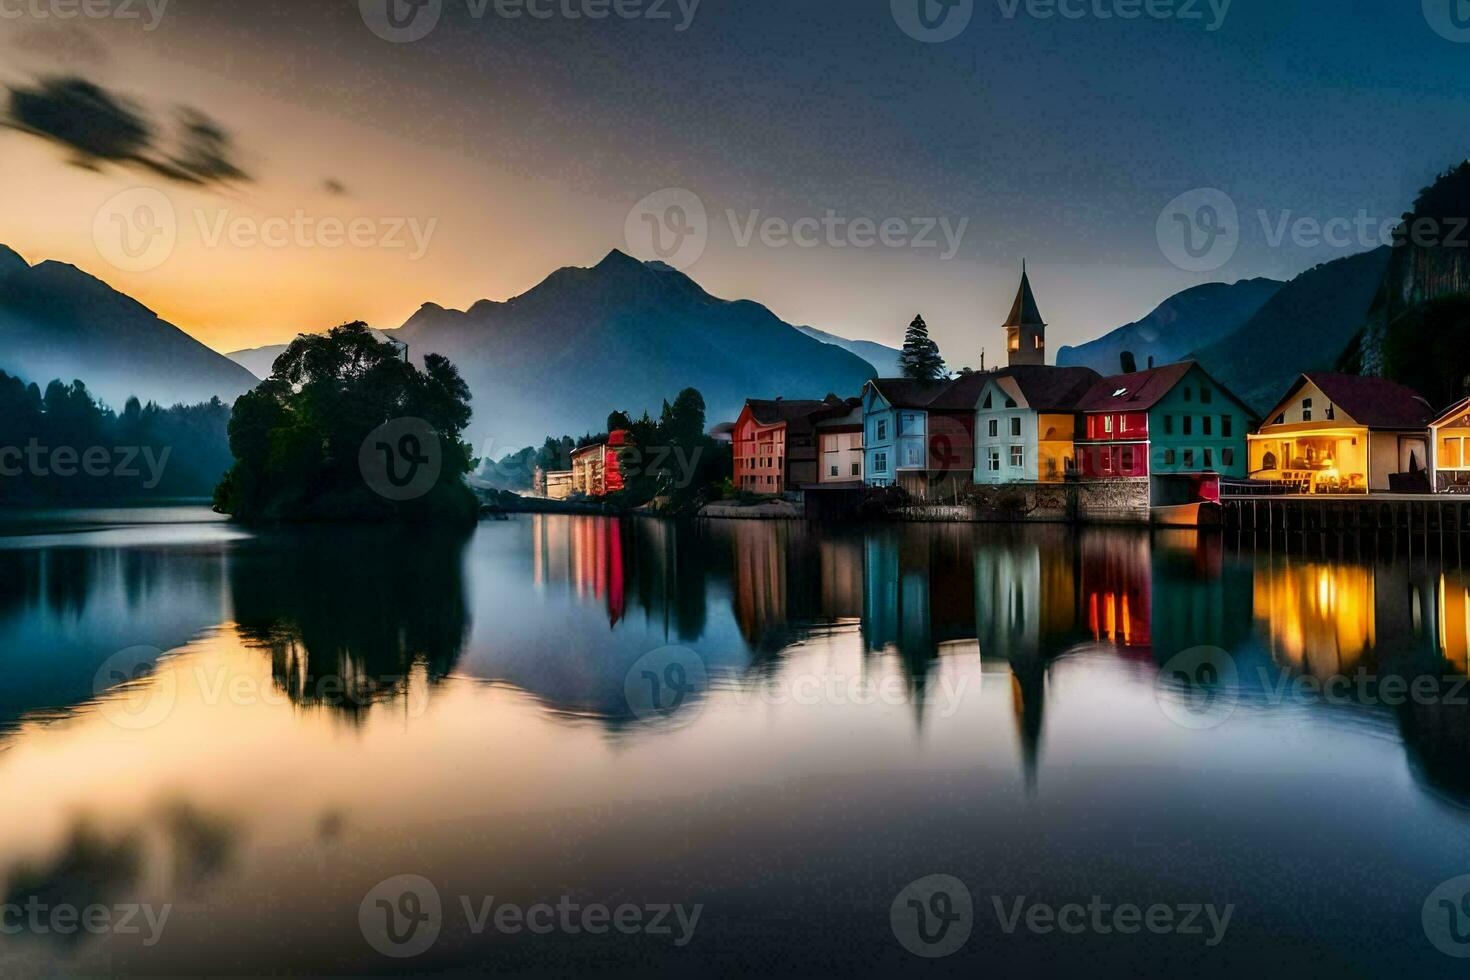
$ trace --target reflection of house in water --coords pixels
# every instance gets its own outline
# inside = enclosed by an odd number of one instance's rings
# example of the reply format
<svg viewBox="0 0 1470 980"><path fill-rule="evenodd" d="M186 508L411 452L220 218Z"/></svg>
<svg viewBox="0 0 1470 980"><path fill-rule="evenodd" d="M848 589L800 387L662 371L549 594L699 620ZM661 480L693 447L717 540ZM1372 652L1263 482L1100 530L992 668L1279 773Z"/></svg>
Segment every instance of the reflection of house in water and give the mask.
<svg viewBox="0 0 1470 980"><path fill-rule="evenodd" d="M875 652L895 647L909 664L920 665L935 657L941 644L974 638L974 559L971 551L972 529L962 525L894 525L870 530L864 542L863 579L863 629L867 648Z"/></svg>
<svg viewBox="0 0 1470 980"><path fill-rule="evenodd" d="M1364 669L1376 672L1389 656L1409 663L1420 662L1435 649L1453 660L1452 651L1464 651L1464 598L1441 582L1431 586L1423 582L1421 570L1400 564L1367 564L1310 560L1295 556L1261 555L1256 562L1254 600L1256 621L1276 663L1320 679Z"/></svg>
<svg viewBox="0 0 1470 980"><path fill-rule="evenodd" d="M1152 571L1150 559L1150 538L1147 532L1121 529L1104 529L1082 535L1079 543L1082 614L1085 627L1094 641L1111 643L1130 650L1148 651L1152 644L1151 625Z"/></svg>
<svg viewBox="0 0 1470 980"><path fill-rule="evenodd" d="M816 624L853 620L862 615L862 558L858 537L814 535L808 525L791 522L742 521L731 524L730 537L734 553L734 611L743 636L756 650L771 652L792 643L800 629Z"/></svg>
<svg viewBox="0 0 1470 980"><path fill-rule="evenodd" d="M1038 527L1020 535L1004 534L978 542L974 551L974 599L976 632L981 658L1005 659L1011 668L1012 703L1027 787L1035 789L1046 694L1046 669L1052 658L1076 639L1078 581L1074 532L1060 527Z"/></svg>
<svg viewBox="0 0 1470 980"><path fill-rule="evenodd" d="M1209 531L1170 529L1151 532L1151 647L1155 661L1162 665L1181 652L1204 645L1235 651L1250 639L1252 575L1248 566L1237 562L1225 563L1222 537Z"/></svg>
<svg viewBox="0 0 1470 980"><path fill-rule="evenodd" d="M624 556L621 528L617 520L609 518L589 518L575 521L551 519L544 515L534 515L532 519L533 580L538 587L553 582L563 582L571 585L579 597L591 596L606 602L610 624L615 625L624 615L626 606Z"/></svg>

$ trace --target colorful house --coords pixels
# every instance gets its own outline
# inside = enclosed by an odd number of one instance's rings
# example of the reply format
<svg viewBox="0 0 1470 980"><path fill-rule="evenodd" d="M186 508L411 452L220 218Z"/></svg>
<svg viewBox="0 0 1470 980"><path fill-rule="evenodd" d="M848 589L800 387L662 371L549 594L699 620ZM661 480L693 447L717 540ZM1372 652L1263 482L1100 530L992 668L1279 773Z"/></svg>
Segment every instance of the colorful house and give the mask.
<svg viewBox="0 0 1470 980"><path fill-rule="evenodd" d="M847 484L861 484L863 480L863 412L860 400L854 399L849 402L848 411L842 414L833 414L816 423L818 443L818 485L835 486Z"/></svg>
<svg viewBox="0 0 1470 980"><path fill-rule="evenodd" d="M1144 479L1157 476L1215 474L1229 478L1243 478L1247 470L1246 438L1255 418L1249 407L1191 360L1100 380L1078 401L1077 408L1084 416L1084 430L1075 447L1082 477L1090 479Z"/></svg>
<svg viewBox="0 0 1470 980"><path fill-rule="evenodd" d="M865 385L861 399L863 414L864 481L871 486L901 486L917 497L928 496L932 476L949 469L949 449L955 441L949 429L951 421L947 414L935 427L945 432L930 432L929 403L949 386L947 381L922 381L907 379L874 379Z"/></svg>
<svg viewBox="0 0 1470 980"><path fill-rule="evenodd" d="M1431 451L1430 468L1434 478L1435 492L1470 492L1470 398L1465 398L1448 408L1431 423Z"/></svg>
<svg viewBox="0 0 1470 980"><path fill-rule="evenodd" d="M1040 365L1016 365L996 372L959 378L934 403L968 404L975 415L975 445L973 479L976 484L997 484L1017 482L1060 482L1075 469L1075 440L1083 434L1082 416L1076 412L1077 403L1102 378L1090 368L1065 368Z"/></svg>
<svg viewBox="0 0 1470 980"><path fill-rule="evenodd" d="M1383 379L1314 371L1301 375L1267 416L1268 421L1249 439L1250 477L1284 484L1302 493L1366 493L1374 490L1429 489L1431 406L1413 390Z"/></svg>
<svg viewBox="0 0 1470 980"><path fill-rule="evenodd" d="M610 433L606 442L594 444L579 448L572 453L571 485L568 495L577 493L590 497L600 497L622 490L624 485L618 458L619 453L627 444L627 433L624 429Z"/></svg>
<svg viewBox="0 0 1470 980"><path fill-rule="evenodd" d="M747 400L733 431L734 482L737 489L760 494L781 494L818 482L818 453L816 423L830 417L846 415L855 405L830 395L827 400Z"/></svg>

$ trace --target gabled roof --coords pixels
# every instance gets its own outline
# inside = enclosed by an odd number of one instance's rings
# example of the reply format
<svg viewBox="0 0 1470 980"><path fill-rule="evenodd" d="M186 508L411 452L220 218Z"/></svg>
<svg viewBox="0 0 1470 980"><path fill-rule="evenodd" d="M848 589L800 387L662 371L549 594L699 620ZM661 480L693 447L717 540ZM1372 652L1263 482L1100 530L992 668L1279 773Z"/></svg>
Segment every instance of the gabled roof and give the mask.
<svg viewBox="0 0 1470 980"><path fill-rule="evenodd" d="M1470 396L1461 399L1442 411L1434 418L1431 424L1437 427L1447 425L1470 411Z"/></svg>
<svg viewBox="0 0 1470 980"><path fill-rule="evenodd" d="M763 425L787 424L788 431L809 431L818 420L831 416L845 414L853 407L851 402L832 397L827 400L788 400L784 399L764 400L749 399L746 404L756 422Z"/></svg>
<svg viewBox="0 0 1470 980"><path fill-rule="evenodd" d="M1275 418L1306 382L1313 384L1334 404L1359 424L1371 428L1398 429L1426 428L1435 414L1430 405L1421 395L1409 388L1381 378L1323 372L1307 372L1300 377L1273 409L1269 418Z"/></svg>
<svg viewBox="0 0 1470 980"><path fill-rule="evenodd" d="M1045 322L1040 313L1023 263L1023 272L1017 295L1010 313L1004 325L1005 327L1028 325L1044 326Z"/></svg>
<svg viewBox="0 0 1470 980"><path fill-rule="evenodd" d="M1077 404L1077 410L1087 412L1121 411L1147 411L1169 393L1197 364L1191 360L1133 373L1108 377L1096 382Z"/></svg>
<svg viewBox="0 0 1470 980"><path fill-rule="evenodd" d="M1029 408L1039 411L1072 411L1079 400L1101 377L1095 370L1083 367L1060 367L1045 365L1017 365L991 372L975 373L954 379L945 390L931 400L929 407L936 410L974 410L987 384L994 380L1011 379L1019 389Z"/></svg>
<svg viewBox="0 0 1470 980"><path fill-rule="evenodd" d="M951 382L942 380L938 381L927 381L904 378L892 378L888 379L872 379L869 383L893 408L926 408L935 397L944 391Z"/></svg>

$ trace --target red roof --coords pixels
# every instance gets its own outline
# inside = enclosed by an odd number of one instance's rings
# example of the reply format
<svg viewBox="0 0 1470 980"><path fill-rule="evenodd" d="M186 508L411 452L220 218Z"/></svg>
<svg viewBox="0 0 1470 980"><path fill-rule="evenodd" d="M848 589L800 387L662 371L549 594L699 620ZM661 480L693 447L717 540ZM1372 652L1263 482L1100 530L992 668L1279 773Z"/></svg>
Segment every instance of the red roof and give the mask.
<svg viewBox="0 0 1470 980"><path fill-rule="evenodd" d="M1370 428L1407 429L1426 428L1435 414L1426 399L1413 390L1382 378L1319 372L1307 372L1281 401L1286 402L1301 386L1303 381L1310 381L1332 402L1359 423Z"/></svg>
<svg viewBox="0 0 1470 980"><path fill-rule="evenodd" d="M1084 412L1128 412L1149 410L1171 391L1197 364L1192 361L1184 361L1148 370L1105 378L1095 384L1078 402L1076 410Z"/></svg>

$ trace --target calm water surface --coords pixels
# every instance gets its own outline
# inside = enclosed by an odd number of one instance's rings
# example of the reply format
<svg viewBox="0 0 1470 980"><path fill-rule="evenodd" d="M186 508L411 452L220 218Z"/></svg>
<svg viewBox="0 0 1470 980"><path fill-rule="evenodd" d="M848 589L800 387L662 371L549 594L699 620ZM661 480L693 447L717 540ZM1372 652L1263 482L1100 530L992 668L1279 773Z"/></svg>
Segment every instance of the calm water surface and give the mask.
<svg viewBox="0 0 1470 980"><path fill-rule="evenodd" d="M155 945L143 935L0 935L0 973L384 973L388 972L847 973L1230 975L1266 970L1312 976L1462 973L1425 932L1425 902L1438 885L1470 870L1470 691L1461 690L1470 633L1470 580L1452 544L1319 542L1292 553L1187 532L916 526L818 531L798 524L737 522L681 528L646 520L532 517L483 524L469 537L359 529L250 534L183 507L145 511L53 512L0 522L0 899L74 905L140 903L172 908ZM1008 930L996 908L1091 901L1233 908L1224 935ZM466 914L492 903L701 907L695 927L664 934L497 928ZM913 881L939 873L962 881L973 899L969 941L944 960L907 952L893 926L894 899ZM372 946L370 890L397 875L422 875L440 898L437 939L413 959L390 959ZM1431 902L1430 914L1470 932L1470 913Z"/></svg>

